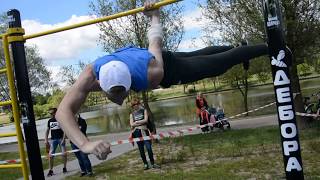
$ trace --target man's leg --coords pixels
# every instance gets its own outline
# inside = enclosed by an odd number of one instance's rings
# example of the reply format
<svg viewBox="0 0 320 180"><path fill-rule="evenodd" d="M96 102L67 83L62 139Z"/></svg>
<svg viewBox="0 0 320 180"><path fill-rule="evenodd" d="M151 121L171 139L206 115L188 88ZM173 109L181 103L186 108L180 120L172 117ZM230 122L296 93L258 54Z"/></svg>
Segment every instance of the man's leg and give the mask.
<svg viewBox="0 0 320 180"><path fill-rule="evenodd" d="M51 154L54 154L59 143L56 139L51 139L50 142L49 158L49 171L47 176L52 176L53 174L53 168L54 160L54 156L51 156Z"/></svg>
<svg viewBox="0 0 320 180"><path fill-rule="evenodd" d="M67 172L66 168L67 160L66 145L64 141L63 143L61 138L60 140L60 144L61 152L65 154L61 157L63 157L63 165L64 163L63 173L66 173Z"/></svg>
<svg viewBox="0 0 320 180"><path fill-rule="evenodd" d="M174 56L177 57L187 57L196 56L207 55L219 53L227 51L235 47L233 46L211 46L209 47L208 47L194 51L190 52L174 52Z"/></svg>
<svg viewBox="0 0 320 180"><path fill-rule="evenodd" d="M92 167L89 157L88 159L88 155L82 152L80 152L81 158L82 160L87 173L92 174Z"/></svg>
<svg viewBox="0 0 320 180"><path fill-rule="evenodd" d="M74 152L75 155L78 160L79 165L82 172L85 173L86 173L86 170L84 164L82 160L81 153L81 151L77 151L79 152ZM70 143L71 145L72 150L77 149L79 149L77 146L72 143Z"/></svg>
<svg viewBox="0 0 320 180"><path fill-rule="evenodd" d="M257 57L268 54L268 48L266 44L260 44L262 45L246 46L242 46L220 53L213 54L207 55L196 56L186 57L175 57L175 54L173 53L175 60L176 72L174 75L177 82L175 82L176 84L181 83L183 84L192 82L206 78L220 75L224 73L233 66L244 62Z"/></svg>

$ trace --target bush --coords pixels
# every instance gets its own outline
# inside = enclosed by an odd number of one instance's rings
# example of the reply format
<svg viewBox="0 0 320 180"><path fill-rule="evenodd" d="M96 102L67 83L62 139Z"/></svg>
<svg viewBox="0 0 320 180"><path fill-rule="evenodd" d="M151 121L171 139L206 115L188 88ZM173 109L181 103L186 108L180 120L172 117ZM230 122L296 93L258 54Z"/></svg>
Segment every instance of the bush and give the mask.
<svg viewBox="0 0 320 180"><path fill-rule="evenodd" d="M304 63L300 64L299 64L297 68L298 70L298 74L303 77L306 76L310 75L312 73L310 72L312 68L308 64Z"/></svg>
<svg viewBox="0 0 320 180"><path fill-rule="evenodd" d="M49 106L48 104L40 105L37 104L33 106L34 109L35 119L42 119L48 117L49 117L48 111L50 107Z"/></svg>
<svg viewBox="0 0 320 180"><path fill-rule="evenodd" d="M194 89L188 89L188 93L191 94L198 92Z"/></svg>

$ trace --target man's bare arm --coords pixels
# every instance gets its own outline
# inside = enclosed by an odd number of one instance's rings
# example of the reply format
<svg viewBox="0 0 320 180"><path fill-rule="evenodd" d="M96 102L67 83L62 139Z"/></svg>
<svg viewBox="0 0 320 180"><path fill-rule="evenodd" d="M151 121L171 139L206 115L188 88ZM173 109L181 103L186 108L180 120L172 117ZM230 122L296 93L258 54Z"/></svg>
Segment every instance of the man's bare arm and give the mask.
<svg viewBox="0 0 320 180"><path fill-rule="evenodd" d="M80 148L88 141L87 137L81 132L76 121L75 114L79 111L80 107L84 102L88 94L92 90L97 90L97 84L96 79L93 73L92 65L88 65L85 69L80 75L75 83L68 91L59 106L58 110L56 114L56 118L60 125L63 130L71 141L75 144Z"/></svg>
<svg viewBox="0 0 320 180"><path fill-rule="evenodd" d="M49 129L48 126L45 132L45 143L46 143L50 142L48 140L49 130Z"/></svg>
<svg viewBox="0 0 320 180"><path fill-rule="evenodd" d="M163 77L164 73L163 67L162 46L162 42L163 36L162 27L160 21L160 13L159 9L154 9L156 10L145 11L145 15L151 18L151 25L148 31L149 48L148 46L148 48L149 52L153 54L155 58L150 62L149 67L149 71L151 71L152 72L148 72L149 76L148 79L150 88L157 88L160 83ZM155 3L151 3L147 1L145 4L145 8L147 9L151 9Z"/></svg>
<svg viewBox="0 0 320 180"><path fill-rule="evenodd" d="M90 91L98 90L98 84L95 77L93 73L93 69L91 65L88 65L85 69L80 75L78 79L75 83L69 90L63 99L59 106L56 116L56 118L60 125L63 130L71 141L75 144L85 153L92 153L96 155L98 159L106 159L108 154L111 153L110 144L102 141L103 140L92 142L88 141L87 137L81 132L76 121L75 114L79 111L80 107L84 102L87 96Z"/></svg>

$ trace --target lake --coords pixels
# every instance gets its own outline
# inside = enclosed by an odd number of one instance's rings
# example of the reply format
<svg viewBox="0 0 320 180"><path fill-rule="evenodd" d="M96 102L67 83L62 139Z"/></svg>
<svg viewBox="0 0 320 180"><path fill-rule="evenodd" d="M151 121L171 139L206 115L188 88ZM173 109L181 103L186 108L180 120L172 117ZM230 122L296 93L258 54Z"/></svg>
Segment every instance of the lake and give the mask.
<svg viewBox="0 0 320 180"><path fill-rule="evenodd" d="M200 120L196 117L195 96L189 96L187 97L177 98L152 102L149 103L151 109L155 118L155 123L157 127L162 126L166 126L186 124L198 124ZM122 106L117 106L114 104L109 104L104 106L101 110L83 113L81 115L87 120L88 128L88 134L98 134L111 133L123 131L129 131L129 117L130 109L124 105ZM229 91L226 91L214 93L204 94L208 102L211 106L224 108L227 117L235 115L244 112L243 99L239 90L233 90ZM274 91L272 85L266 85L264 86L250 87L248 99L249 110L266 105L275 101ZM304 80L300 82L301 84L303 95L307 96L320 90L320 77L312 79ZM38 134L39 139L43 139L45 132L48 118L42 120L36 121ZM263 115L276 113L275 105L266 108L249 114L251 116ZM14 125L9 125L11 126L0 127L0 133L11 132L15 130ZM16 137L7 137L5 138L0 138L0 143L16 142Z"/></svg>

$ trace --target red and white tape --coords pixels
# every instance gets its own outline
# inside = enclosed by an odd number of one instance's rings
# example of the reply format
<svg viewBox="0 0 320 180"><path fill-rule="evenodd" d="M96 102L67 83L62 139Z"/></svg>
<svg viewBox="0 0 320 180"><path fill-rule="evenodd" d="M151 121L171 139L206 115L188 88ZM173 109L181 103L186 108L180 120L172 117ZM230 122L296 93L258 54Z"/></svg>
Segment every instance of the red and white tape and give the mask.
<svg viewBox="0 0 320 180"><path fill-rule="evenodd" d="M111 146L113 146L141 141L147 140L160 139L167 137L174 137L188 135L185 133L189 133L193 131L198 130L204 127L208 126L212 126L215 124L211 123L209 123L205 125L196 125L196 126L185 129L173 131L163 132L160 133L155 135L145 136L138 138L131 138L123 140L119 140L111 142ZM263 109L272 105L276 103L274 102L260 107L252 110L235 115L224 119L233 119L237 117ZM51 154L51 156L58 156L70 153L78 152L79 150L80 149L77 149L73 150L67 151L63 153L59 153ZM2 164L15 163L19 163L21 159L18 159L14 160L10 160L0 161L0 165ZM317 115L313 114L302 113L296 112L296 115L303 116L309 116L317 117ZM41 158L48 158L48 156L41 156ZM217 124L220 121L216 121Z"/></svg>
<svg viewBox="0 0 320 180"><path fill-rule="evenodd" d="M19 163L22 161L20 159L16 159L14 160L8 160L0 161L0 165L5 164L10 164Z"/></svg>
<svg viewBox="0 0 320 180"><path fill-rule="evenodd" d="M122 140L114 141L110 143L112 147L113 146L119 145L123 144L132 143L140 141L156 139L161 139L167 137L173 137L182 136L186 134L184 133L188 133L207 126L213 126L213 123L209 123L205 125L196 125L196 126L185 129L174 131L162 132L158 134L149 136L146 136L138 138L134 138ZM228 119L232 119L251 112L257 111L275 104L275 102L271 103L249 111L229 117ZM59 153L51 154L51 156L60 156L66 154L77 152L80 150L78 149L74 149L76 150L72 150L64 152ZM2 164L15 163L19 163L20 161L20 159L15 159L17 160L8 160L0 161L0 165ZM49 155L44 155L40 157L43 158L48 158ZM220 121L216 121L217 124Z"/></svg>
<svg viewBox="0 0 320 180"><path fill-rule="evenodd" d="M312 114L304 113L296 112L297 117L298 116L311 117L318 117L318 115L316 114Z"/></svg>

